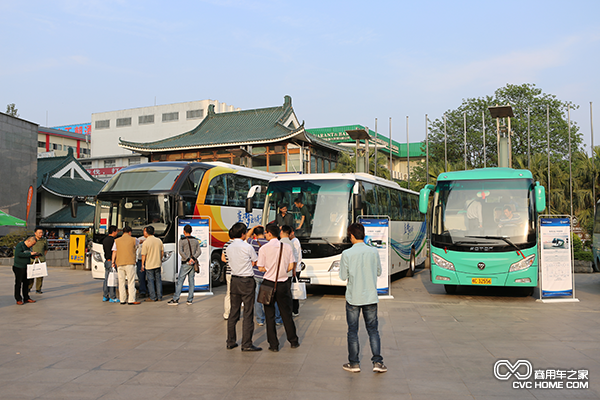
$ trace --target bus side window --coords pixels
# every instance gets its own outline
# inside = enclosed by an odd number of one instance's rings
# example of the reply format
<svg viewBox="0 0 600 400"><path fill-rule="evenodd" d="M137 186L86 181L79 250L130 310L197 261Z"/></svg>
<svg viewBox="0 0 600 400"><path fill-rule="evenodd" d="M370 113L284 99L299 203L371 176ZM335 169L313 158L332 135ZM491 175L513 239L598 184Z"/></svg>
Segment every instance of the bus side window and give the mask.
<svg viewBox="0 0 600 400"><path fill-rule="evenodd" d="M378 215L388 215L390 207L389 188L382 186L376 186L376 190L378 209Z"/></svg>
<svg viewBox="0 0 600 400"><path fill-rule="evenodd" d="M411 220L410 211L409 197L407 193L403 191L401 193L401 205L402 209L401 218L404 221L409 221Z"/></svg>
<svg viewBox="0 0 600 400"><path fill-rule="evenodd" d="M400 220L401 210L401 192L395 189L390 189L390 194L391 214L390 216L391 220L395 221L399 221Z"/></svg>
<svg viewBox="0 0 600 400"><path fill-rule="evenodd" d="M363 209L364 215L377 215L378 211L375 188L373 184L365 182L362 182L362 188L364 189L363 200Z"/></svg>
<svg viewBox="0 0 600 400"><path fill-rule="evenodd" d="M232 174L227 174L227 182L228 196L229 206L240 207L244 206L248 191L250 190L251 180L250 178L244 176Z"/></svg>
<svg viewBox="0 0 600 400"><path fill-rule="evenodd" d="M207 190L207 192L205 204L210 205L217 205L221 206L223 205L227 205L226 188L225 175L219 175L212 179Z"/></svg>

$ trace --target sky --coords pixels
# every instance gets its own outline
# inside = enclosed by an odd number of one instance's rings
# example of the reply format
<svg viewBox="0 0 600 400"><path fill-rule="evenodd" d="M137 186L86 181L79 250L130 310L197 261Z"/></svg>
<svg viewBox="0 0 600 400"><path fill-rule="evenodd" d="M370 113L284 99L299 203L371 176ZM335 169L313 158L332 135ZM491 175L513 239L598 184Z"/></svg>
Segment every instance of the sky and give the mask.
<svg viewBox="0 0 600 400"><path fill-rule="evenodd" d="M280 106L285 95L291 95L296 116L309 128L357 124L374 128L378 118L378 132L388 137L391 117L393 140L406 143L407 116L411 143L425 139L425 113L430 120L440 118L445 111L457 108L463 99L487 96L507 84L533 83L547 93L580 106L570 116L580 127L586 144L590 144L590 101L597 109L594 114L600 116L600 22L600 1L580 1L426 1L312 1L247 0L143 1L115 0L16 1L0 0L0 112L10 103L15 103L21 118L49 127L90 122L92 113L199 100L212 99L244 109ZM596 137L600 130L600 119L596 124Z"/></svg>

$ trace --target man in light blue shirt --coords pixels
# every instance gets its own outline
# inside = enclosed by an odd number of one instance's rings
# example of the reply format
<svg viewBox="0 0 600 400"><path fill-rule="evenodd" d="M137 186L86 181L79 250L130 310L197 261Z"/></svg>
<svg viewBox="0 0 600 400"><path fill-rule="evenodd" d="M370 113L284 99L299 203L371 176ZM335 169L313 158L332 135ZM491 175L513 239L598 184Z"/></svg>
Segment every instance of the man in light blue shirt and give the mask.
<svg viewBox="0 0 600 400"><path fill-rule="evenodd" d="M352 372L360 372L358 329L360 313L362 310L372 352L373 371L381 373L388 371L380 353L380 339L378 328L377 310L378 312L377 278L382 272L381 264L377 250L364 244L365 231L364 226L358 223L353 223L348 228L348 234L353 245L352 247L342 252L340 263L339 278L348 281L346 291L346 315L348 327L348 342L349 362L343 365L343 369Z"/></svg>

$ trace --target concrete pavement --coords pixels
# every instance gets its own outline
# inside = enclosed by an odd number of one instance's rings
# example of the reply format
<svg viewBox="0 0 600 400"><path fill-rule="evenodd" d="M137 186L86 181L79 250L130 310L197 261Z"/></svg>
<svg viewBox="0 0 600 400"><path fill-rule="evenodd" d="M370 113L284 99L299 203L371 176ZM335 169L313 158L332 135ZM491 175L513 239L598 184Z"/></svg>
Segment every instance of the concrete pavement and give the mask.
<svg viewBox="0 0 600 400"><path fill-rule="evenodd" d="M347 361L346 328L343 289L311 289L296 321L301 347L293 350L286 341L279 353L268 352L264 327L256 326L254 343L265 350L257 354L225 349L226 322L222 319L224 287L215 288L215 296L196 296L193 305L167 306L166 301L132 306L101 302L102 282L91 278L89 271L49 268L42 295L31 295L38 303L16 306L13 296L14 277L10 267L0 266L0 395L1 399L297 399L363 399L373 397L381 399L525 399L600 398L600 274L576 274L576 293L581 303L543 304L504 290L472 290L446 296L442 286L431 285L427 271L419 271L415 277L395 280L392 285L393 300L380 301L379 316L383 358L390 371L382 375L371 372L368 336L361 321L362 372L353 374L342 370L341 365ZM504 382L494 377L494 364L500 359L529 361L535 370L588 370L588 389L513 389L514 378ZM282 344L285 340L284 327L278 327ZM532 375L527 382L537 383Z"/></svg>

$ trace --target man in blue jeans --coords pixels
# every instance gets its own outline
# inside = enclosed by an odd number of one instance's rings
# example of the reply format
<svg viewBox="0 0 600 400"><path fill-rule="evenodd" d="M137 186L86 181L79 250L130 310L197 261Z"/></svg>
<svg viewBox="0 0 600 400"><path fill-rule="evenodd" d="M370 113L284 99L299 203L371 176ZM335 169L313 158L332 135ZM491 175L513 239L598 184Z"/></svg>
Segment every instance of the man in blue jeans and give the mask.
<svg viewBox="0 0 600 400"><path fill-rule="evenodd" d="M358 329L360 313L362 311L369 339L372 355L373 371L379 373L388 372L380 352L380 338L378 330L378 322L377 313L378 309L377 278L381 274L382 270L378 253L374 248L367 246L364 242L365 233L364 226L358 223L352 223L348 229L348 234L353 245L352 247L342 252L340 263L339 278L348 281L346 291L346 316L348 327L348 363L343 364L343 369L352 372L360 372Z"/></svg>
<svg viewBox="0 0 600 400"><path fill-rule="evenodd" d="M194 266L201 254L201 251L198 239L194 238L191 234L192 230L191 226L188 224L183 227L184 234L179 241L179 254L181 257L181 269L180 269L173 297L167 304L174 306L178 305L184 281L186 276L188 277L188 290L187 305L192 305L194 294L195 284L194 279L195 275Z"/></svg>

